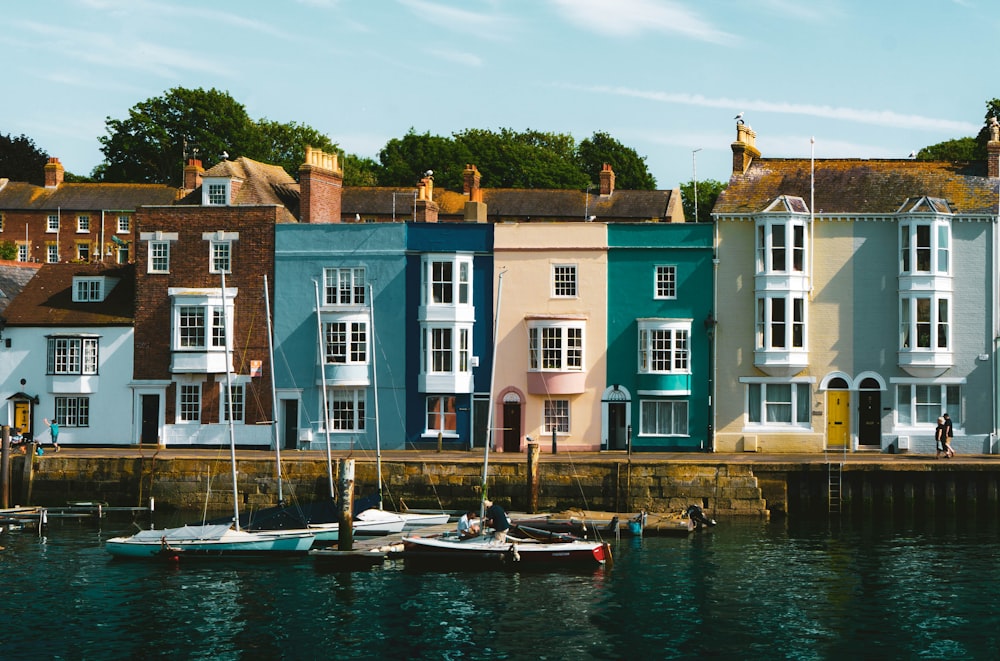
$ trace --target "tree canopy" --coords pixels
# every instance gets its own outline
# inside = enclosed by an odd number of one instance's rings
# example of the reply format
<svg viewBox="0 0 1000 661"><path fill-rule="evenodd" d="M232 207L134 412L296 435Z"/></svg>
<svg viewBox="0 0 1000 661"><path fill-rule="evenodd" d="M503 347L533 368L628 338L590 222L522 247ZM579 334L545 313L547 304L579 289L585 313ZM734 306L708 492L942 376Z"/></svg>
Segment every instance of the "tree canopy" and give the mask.
<svg viewBox="0 0 1000 661"><path fill-rule="evenodd" d="M695 185L693 180L687 182L680 185L683 208L686 220L690 222L711 222L711 212L718 197L728 184L712 179L697 182L697 215L695 211L695 196L694 191Z"/></svg>
<svg viewBox="0 0 1000 661"><path fill-rule="evenodd" d="M0 133L0 176L15 181L29 182L40 186L44 184L44 167L49 156L36 146L32 139L24 135L14 137Z"/></svg>
<svg viewBox="0 0 1000 661"><path fill-rule="evenodd" d="M222 160L224 153L231 157L245 156L259 161L283 166L293 177L304 160L305 144L331 152L337 148L327 136L308 126L294 122L282 123L266 119L255 121L249 117L244 106L225 93L215 89L188 89L177 87L160 96L143 101L131 108L126 119L106 118L107 135L99 138L105 161L95 169L94 178L106 181L149 183L176 185L182 180L183 167L187 158L199 158L207 169Z"/></svg>
<svg viewBox="0 0 1000 661"><path fill-rule="evenodd" d="M977 160L987 160L987 143L989 139L989 123L992 118L1000 119L1000 99L995 98L986 102L986 112L984 116L984 124L975 137L965 137L953 139L925 147L919 150L916 156L917 160L970 161Z"/></svg>
<svg viewBox="0 0 1000 661"><path fill-rule="evenodd" d="M655 189L655 180L648 172L644 158L604 133L599 132L577 144L571 135L530 130L519 132L506 127L496 131L481 129L468 129L455 133L450 137L434 136L429 133L418 134L412 128L403 138L390 140L379 154L378 180L380 185L403 186L415 184L426 170L433 170L437 185L452 189L462 189L462 171L468 163L475 164L482 175L482 186L495 188L584 189L589 184L598 185L602 163L610 163L616 174L616 187L624 189Z"/></svg>

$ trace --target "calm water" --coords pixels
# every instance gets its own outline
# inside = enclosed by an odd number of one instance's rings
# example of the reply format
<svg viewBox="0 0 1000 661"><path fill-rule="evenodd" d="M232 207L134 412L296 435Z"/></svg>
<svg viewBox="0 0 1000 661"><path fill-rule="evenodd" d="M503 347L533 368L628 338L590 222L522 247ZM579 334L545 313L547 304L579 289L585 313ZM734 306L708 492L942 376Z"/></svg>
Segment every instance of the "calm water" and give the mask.
<svg viewBox="0 0 1000 661"><path fill-rule="evenodd" d="M325 569L311 558L264 561L198 562L172 567L157 563L114 560L102 549L103 540L130 529L128 521L52 521L43 538L28 530L0 533L2 579L0 658L131 659L339 659L344 658L513 659L648 659L704 657L774 659L887 658L998 658L1000 651L1000 527L995 519L915 518L877 522L723 522L710 533L689 538L624 539L617 543L614 568L571 572L414 572L394 563L370 571L343 573Z"/></svg>

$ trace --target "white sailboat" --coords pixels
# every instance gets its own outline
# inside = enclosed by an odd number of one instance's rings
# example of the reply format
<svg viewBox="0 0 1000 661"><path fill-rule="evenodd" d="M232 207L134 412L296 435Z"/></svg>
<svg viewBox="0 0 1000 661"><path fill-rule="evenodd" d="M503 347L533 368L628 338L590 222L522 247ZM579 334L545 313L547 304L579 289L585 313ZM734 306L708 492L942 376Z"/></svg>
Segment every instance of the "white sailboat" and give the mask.
<svg viewBox="0 0 1000 661"><path fill-rule="evenodd" d="M105 549L114 556L140 558L194 556L220 557L272 555L299 555L307 553L316 538L315 532L308 530L288 530L250 531L241 529L239 508L232 395L232 356L229 326L226 320L226 298L225 273L221 275L223 305L223 321L226 328L225 339L228 417L232 478L234 517L230 524L207 524L157 530L145 530L134 535L111 538L105 542Z"/></svg>
<svg viewBox="0 0 1000 661"><path fill-rule="evenodd" d="M404 561L419 564L444 564L451 567L456 563L502 566L527 564L560 567L568 565L602 565L611 560L610 546L603 542L567 538L566 541L548 542L508 537L502 542L495 540L491 534L484 531L478 535L464 539L454 532L424 537L416 535L404 536L402 540L404 547L402 555ZM499 329L499 316L502 293L502 283L505 270L498 273L497 297L493 338L493 361L490 391L486 446L484 452L481 492L483 515L485 511L490 446L493 442L493 432L494 386L496 370L496 348Z"/></svg>

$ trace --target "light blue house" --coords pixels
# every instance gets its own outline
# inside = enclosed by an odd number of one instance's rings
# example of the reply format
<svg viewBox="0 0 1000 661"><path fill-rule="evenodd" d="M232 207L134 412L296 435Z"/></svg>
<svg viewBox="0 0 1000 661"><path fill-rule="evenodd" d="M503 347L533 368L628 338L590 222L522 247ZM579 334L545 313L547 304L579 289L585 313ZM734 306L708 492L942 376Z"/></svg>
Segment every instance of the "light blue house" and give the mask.
<svg viewBox="0 0 1000 661"><path fill-rule="evenodd" d="M405 438L407 297L406 224L289 224L276 227L274 324L275 346L274 354L279 440L283 448L322 449L328 442L333 449L375 449L377 440L386 449L401 449Z"/></svg>

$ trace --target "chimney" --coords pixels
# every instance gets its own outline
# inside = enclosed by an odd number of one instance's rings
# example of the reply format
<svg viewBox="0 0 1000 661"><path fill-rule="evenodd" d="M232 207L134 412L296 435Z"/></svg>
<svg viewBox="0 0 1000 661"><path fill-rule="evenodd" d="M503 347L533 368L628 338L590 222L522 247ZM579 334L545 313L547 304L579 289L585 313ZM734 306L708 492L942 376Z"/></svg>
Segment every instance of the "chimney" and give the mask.
<svg viewBox="0 0 1000 661"><path fill-rule="evenodd" d="M299 169L300 201L300 223L337 223L341 221L341 211L343 187L343 171L338 165L338 158L336 154L330 154L306 145L305 162Z"/></svg>
<svg viewBox="0 0 1000 661"><path fill-rule="evenodd" d="M418 186L418 196L415 205L415 213L414 222L420 222L434 223L438 222L439 205L433 201L433 179L429 176L422 178Z"/></svg>
<svg viewBox="0 0 1000 661"><path fill-rule="evenodd" d="M189 190L193 190L199 187L202 183L202 174L205 170L202 166L202 161L198 159L189 159L187 164L184 169L184 189Z"/></svg>
<svg viewBox="0 0 1000 661"><path fill-rule="evenodd" d="M463 193L468 197L469 201L476 202L482 202L482 192L480 188L480 182L481 176L477 168L474 164L467 164L463 173Z"/></svg>
<svg viewBox="0 0 1000 661"><path fill-rule="evenodd" d="M64 182L64 168L57 157L50 157L44 168L45 188L56 188Z"/></svg>
<svg viewBox="0 0 1000 661"><path fill-rule="evenodd" d="M754 159L762 156L755 146L756 134L750 127L744 124L742 120L738 120L737 125L737 140L731 144L733 155L733 175L744 175Z"/></svg>
<svg viewBox="0 0 1000 661"><path fill-rule="evenodd" d="M614 190L615 176L612 168L609 163L604 163L601 171L599 174L599 190L601 196L611 196Z"/></svg>

